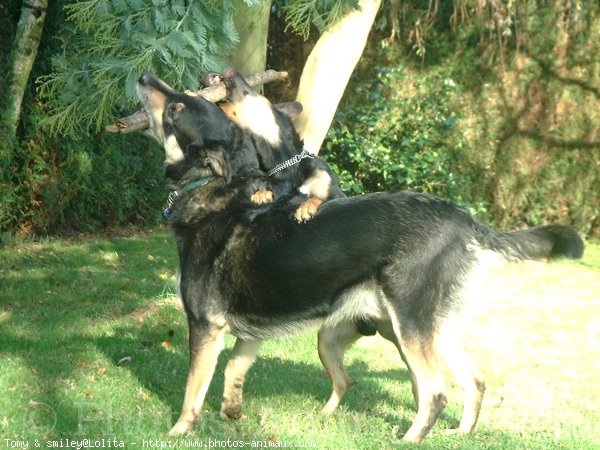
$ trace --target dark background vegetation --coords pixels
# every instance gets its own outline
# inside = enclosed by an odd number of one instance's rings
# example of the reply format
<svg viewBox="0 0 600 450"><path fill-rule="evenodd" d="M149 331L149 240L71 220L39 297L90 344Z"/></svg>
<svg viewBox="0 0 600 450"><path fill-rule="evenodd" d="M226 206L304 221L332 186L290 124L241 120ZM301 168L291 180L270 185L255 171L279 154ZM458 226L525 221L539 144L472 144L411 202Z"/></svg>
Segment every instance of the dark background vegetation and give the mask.
<svg viewBox="0 0 600 450"><path fill-rule="evenodd" d="M527 20L528 28L506 44L488 36L489 31L476 21L453 27L451 9L443 9L416 34L415 19L405 15L399 24L391 24L388 1L343 99L322 153L334 167L345 190L351 194L384 189L412 189L452 198L498 227L510 229L550 222L570 224L589 237L600 237L600 20L597 7L584 7L578 20L566 20L550 5ZM119 136L90 132L67 137L50 134L42 125L46 100L36 92L35 79L50 72L52 56L62 51L61 37L72 27L63 14L64 1L50 2L40 50L29 82L16 143L0 135L0 145L8 146L14 156L7 173L2 174L0 197L0 232L28 235L93 231L122 226L151 226L159 223L165 188L162 176L162 149L142 134ZM286 29L283 17L275 9L270 29L269 66L290 71L291 83L266 88L273 101L292 100L304 62L317 36L315 31L306 41ZM5 85L7 59L22 1L6 0L0 6L0 82ZM394 37L391 29L401 29Z"/></svg>

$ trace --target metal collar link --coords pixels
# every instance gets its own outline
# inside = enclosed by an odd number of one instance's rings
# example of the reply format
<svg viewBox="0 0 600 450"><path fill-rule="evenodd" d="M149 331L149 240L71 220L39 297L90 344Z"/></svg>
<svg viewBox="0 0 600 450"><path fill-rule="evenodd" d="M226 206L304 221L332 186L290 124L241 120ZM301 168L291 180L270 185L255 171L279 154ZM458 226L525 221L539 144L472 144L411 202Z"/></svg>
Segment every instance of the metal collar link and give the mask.
<svg viewBox="0 0 600 450"><path fill-rule="evenodd" d="M302 152L283 162L279 164L274 167L268 172L268 176L271 176L276 173L287 168L297 164L303 159L308 158L313 158L316 156L310 152L304 148L303 148Z"/></svg>

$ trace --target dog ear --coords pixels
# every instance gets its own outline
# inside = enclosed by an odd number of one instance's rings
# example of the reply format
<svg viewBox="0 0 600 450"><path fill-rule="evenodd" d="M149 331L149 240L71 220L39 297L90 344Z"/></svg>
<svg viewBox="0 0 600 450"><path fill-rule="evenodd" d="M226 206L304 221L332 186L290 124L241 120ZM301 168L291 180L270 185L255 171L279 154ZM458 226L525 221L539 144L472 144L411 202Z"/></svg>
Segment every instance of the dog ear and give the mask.
<svg viewBox="0 0 600 450"><path fill-rule="evenodd" d="M211 168L214 174L223 177L228 185L231 181L231 170L230 165L225 152L221 149L217 150L206 150L206 157L205 161Z"/></svg>
<svg viewBox="0 0 600 450"><path fill-rule="evenodd" d="M170 103L167 108L167 116L171 118L175 118L175 116L179 114L181 111L185 109L185 104L183 103Z"/></svg>
<svg viewBox="0 0 600 450"><path fill-rule="evenodd" d="M302 103L295 101L289 102L281 103L274 105L275 110L276 109L285 115L290 119L293 119L301 113L303 109Z"/></svg>
<svg viewBox="0 0 600 450"><path fill-rule="evenodd" d="M185 147L185 153L191 160L200 159L204 156L204 149L205 145L202 139L196 139L195 141Z"/></svg>

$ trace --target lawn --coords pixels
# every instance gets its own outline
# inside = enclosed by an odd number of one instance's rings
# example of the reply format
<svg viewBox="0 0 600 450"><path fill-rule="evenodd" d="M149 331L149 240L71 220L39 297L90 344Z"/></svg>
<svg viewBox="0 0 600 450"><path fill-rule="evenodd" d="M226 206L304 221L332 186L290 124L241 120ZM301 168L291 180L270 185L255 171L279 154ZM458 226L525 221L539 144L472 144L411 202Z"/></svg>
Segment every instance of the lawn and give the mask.
<svg viewBox="0 0 600 450"><path fill-rule="evenodd" d="M469 437L447 436L443 429L458 425L461 396L456 386L449 381L450 404L424 444L403 446L397 436L408 428L415 412L407 373L394 348L379 338L362 339L347 355L349 371L356 381L336 414L326 419L318 413L330 394L330 380L324 375L316 350L316 332L265 344L247 380L244 413L248 416L236 423L219 419L223 368L233 341L229 339L204 406L202 419L182 447L236 445L235 441L288 444L313 448L376 449L384 448L537 449L600 449L600 383L600 245L589 244L584 259L577 262L525 263L504 267L491 274L482 301L468 329L466 343L486 379L487 390L478 433ZM169 232L159 231L128 236L7 242L0 250L0 448L46 447L91 446L138 448L165 445L170 440L166 433L180 413L187 371L187 323L173 295L176 252Z"/></svg>

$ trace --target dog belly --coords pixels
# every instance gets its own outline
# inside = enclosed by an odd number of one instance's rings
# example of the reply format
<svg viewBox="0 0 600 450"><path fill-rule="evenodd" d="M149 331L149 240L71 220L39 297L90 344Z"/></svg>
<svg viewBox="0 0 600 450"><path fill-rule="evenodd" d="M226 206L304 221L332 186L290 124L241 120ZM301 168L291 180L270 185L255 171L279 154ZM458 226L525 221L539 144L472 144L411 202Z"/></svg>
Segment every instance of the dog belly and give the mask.
<svg viewBox="0 0 600 450"><path fill-rule="evenodd" d="M314 308L301 311L295 309L286 314L268 314L263 315L245 314L233 311L225 317L232 334L243 339L262 339L282 337L300 333L308 329L319 327L323 324L333 326L341 322L352 322L359 319L380 320L389 320L380 290L375 280L371 279L366 281L357 283L344 289L329 302L324 302Z"/></svg>

